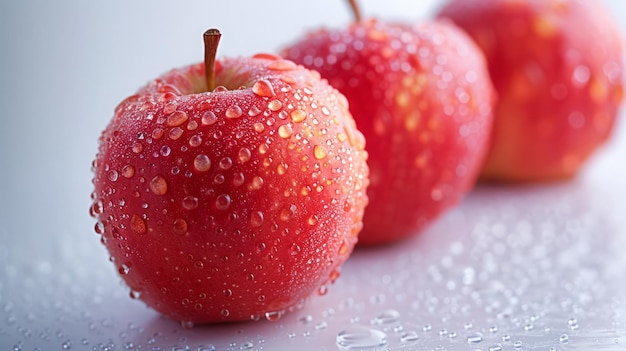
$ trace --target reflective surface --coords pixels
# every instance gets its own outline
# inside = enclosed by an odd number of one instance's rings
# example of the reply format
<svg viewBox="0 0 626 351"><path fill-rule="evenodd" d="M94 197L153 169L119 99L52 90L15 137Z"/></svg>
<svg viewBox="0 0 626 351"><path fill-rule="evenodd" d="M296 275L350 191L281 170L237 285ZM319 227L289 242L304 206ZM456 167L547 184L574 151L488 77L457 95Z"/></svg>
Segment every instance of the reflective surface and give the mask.
<svg viewBox="0 0 626 351"><path fill-rule="evenodd" d="M51 5L34 1L19 5L1 5L10 26L24 35L9 39L7 80L2 83L5 128L0 129L0 299L0 348L10 350L303 350L625 350L626 346L626 215L622 202L626 195L626 124L622 121L611 142L599 151L578 178L566 182L524 186L479 185L462 203L418 236L391 246L357 250L343 267L341 276L325 295L313 297L307 304L275 321L197 327L190 329L164 318L130 297L93 228L95 223L88 214L91 175L89 169L98 136L118 102L148 80L168 68L195 61L201 49L164 55L151 40L134 38L131 24L142 23L138 33L164 23L181 23L180 28L168 28L180 36L205 29L202 15L219 22L227 6L221 4L221 17L208 10L206 4L195 2L207 15L172 10L158 2L152 7L112 3L97 9L78 2ZM295 27L296 18L269 27L277 33L269 42L272 48L294 38L300 30L320 25L320 20L304 16L302 27ZM407 18L401 0L382 6L363 1L369 12ZM258 48L231 44L221 54L248 54ZM330 26L349 20L336 10L327 18ZM29 16L29 5L43 7L40 15ZM418 10L427 11L438 2L424 2ZM280 1L269 2L265 5L280 12ZM290 24L291 32L278 32L277 27ZM193 46L196 40L182 41L175 46ZM617 12L624 3L608 2ZM233 31L244 25L223 23ZM76 31L74 17L86 31ZM46 32L47 40L31 41ZM330 1L319 6L338 7ZM15 43L27 39L32 45Z"/></svg>

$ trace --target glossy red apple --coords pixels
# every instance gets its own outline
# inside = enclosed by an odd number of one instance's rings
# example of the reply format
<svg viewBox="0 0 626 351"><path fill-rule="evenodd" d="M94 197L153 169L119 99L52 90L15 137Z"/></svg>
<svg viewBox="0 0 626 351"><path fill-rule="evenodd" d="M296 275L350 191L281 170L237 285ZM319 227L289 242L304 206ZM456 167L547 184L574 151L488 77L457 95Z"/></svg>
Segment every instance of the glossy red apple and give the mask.
<svg viewBox="0 0 626 351"><path fill-rule="evenodd" d="M156 79L122 102L101 137L97 156L93 164L95 188L91 212L98 220L96 229L133 296L165 315L185 324L253 320L263 317L273 320L299 305L313 293L325 294L327 288L339 275L340 266L350 255L362 225L362 216L367 200L368 171L363 136L356 128L344 97L316 73L276 56L263 54L248 58L226 58L215 61L218 33L207 32L207 62L172 70Z"/></svg>
<svg viewBox="0 0 626 351"><path fill-rule="evenodd" d="M522 181L540 181L572 177L589 158L610 136L624 95L624 62L622 41L613 21L602 6L601 1L542 0L451 0L443 8L438 16L451 19L470 34L485 53L493 81L499 95L499 102L495 111L494 140L482 176L487 179Z"/></svg>
<svg viewBox="0 0 626 351"><path fill-rule="evenodd" d="M493 90L482 53L467 35L446 21L414 24L389 23L379 20L361 20L356 9L356 21L345 28L317 30L308 34L283 50L281 54L287 58L317 71L347 97L351 111L359 128L366 137L371 177L371 183L368 192L370 203L365 212L363 232L359 236L359 244L378 244L391 242L418 232L460 201L473 186L480 170L487 150L492 121Z"/></svg>

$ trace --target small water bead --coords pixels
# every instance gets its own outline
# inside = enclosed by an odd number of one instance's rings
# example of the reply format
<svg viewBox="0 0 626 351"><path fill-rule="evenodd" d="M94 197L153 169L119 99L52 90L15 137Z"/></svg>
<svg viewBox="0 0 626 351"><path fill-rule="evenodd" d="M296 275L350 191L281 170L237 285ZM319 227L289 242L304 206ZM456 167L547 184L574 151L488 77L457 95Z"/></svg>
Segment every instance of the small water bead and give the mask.
<svg viewBox="0 0 626 351"><path fill-rule="evenodd" d="M569 342L569 336L566 334L561 334L559 338L559 342L563 344Z"/></svg>
<svg viewBox="0 0 626 351"><path fill-rule="evenodd" d="M182 128L178 127L175 127L171 129L169 133L169 138L172 140L176 140L180 138L184 132Z"/></svg>
<svg viewBox="0 0 626 351"><path fill-rule="evenodd" d="M254 117L260 114L263 111L257 106L252 106L248 112L248 116L253 117Z"/></svg>
<svg viewBox="0 0 626 351"><path fill-rule="evenodd" d="M245 180L245 176L243 173L239 172L233 175L233 180L232 182L233 186L238 187L244 184Z"/></svg>
<svg viewBox="0 0 626 351"><path fill-rule="evenodd" d="M298 123L302 122L306 119L307 115L306 112L300 109L295 109L297 110L293 110L290 114L291 119L294 123Z"/></svg>
<svg viewBox="0 0 626 351"><path fill-rule="evenodd" d="M467 338L467 342L471 344L479 343L483 341L484 341L484 335L481 333L476 333L469 335Z"/></svg>
<svg viewBox="0 0 626 351"><path fill-rule="evenodd" d="M168 189L168 185L166 179L161 176L155 176L150 182L149 187L152 192L157 195L164 195L167 193Z"/></svg>
<svg viewBox="0 0 626 351"><path fill-rule="evenodd" d="M283 59L279 59L271 63L266 67L269 69L275 71L291 71L296 69L297 65L292 61Z"/></svg>
<svg viewBox="0 0 626 351"><path fill-rule="evenodd" d="M216 123L217 122L217 118L215 114L211 111L207 111L203 113L201 119L201 123L204 125L212 125Z"/></svg>
<svg viewBox="0 0 626 351"><path fill-rule="evenodd" d="M257 95L263 97L271 97L276 95L272 85L270 82L264 79L261 79L253 84L252 88L252 92Z"/></svg>
<svg viewBox="0 0 626 351"><path fill-rule="evenodd" d="M259 122L255 122L253 125L254 130L258 133L260 133L264 131L265 129L265 127L263 123Z"/></svg>
<svg viewBox="0 0 626 351"><path fill-rule="evenodd" d="M372 320L372 324L377 325L391 324L398 323L400 319L400 313L397 311L392 309L388 309L379 314L376 318Z"/></svg>
<svg viewBox="0 0 626 351"><path fill-rule="evenodd" d="M319 160L325 159L327 155L327 151L325 147L321 145L316 145L314 148L314 157Z"/></svg>
<svg viewBox="0 0 626 351"><path fill-rule="evenodd" d="M229 157L225 157L220 160L219 165L220 169L225 170L227 170L231 168L233 164L233 162L231 158Z"/></svg>
<svg viewBox="0 0 626 351"><path fill-rule="evenodd" d="M143 150L144 149L143 144L142 144L138 142L132 146L132 151L135 153L141 153Z"/></svg>
<svg viewBox="0 0 626 351"><path fill-rule="evenodd" d="M225 113L225 116L228 118L232 119L241 117L243 114L242 108L237 105L233 105L233 106L228 107Z"/></svg>
<svg viewBox="0 0 626 351"><path fill-rule="evenodd" d="M168 127L177 127L181 125L189 119L188 114L182 111L176 111L167 116L166 122L165 122Z"/></svg>
<svg viewBox="0 0 626 351"><path fill-rule="evenodd" d="M252 212L250 216L250 225L253 227L260 227L264 222L264 216L263 212L259 211L254 211L256 212Z"/></svg>
<svg viewBox="0 0 626 351"><path fill-rule="evenodd" d="M244 147L240 149L238 153L238 158L241 164L248 162L251 159L252 155L252 154L249 148Z"/></svg>
<svg viewBox="0 0 626 351"><path fill-rule="evenodd" d="M107 176L110 181L114 182L118 180L118 176L119 176L118 172L114 170L112 170L108 172Z"/></svg>
<svg viewBox="0 0 626 351"><path fill-rule="evenodd" d="M293 256L295 256L300 253L301 249L301 247L297 244L295 243L294 242L290 248L290 254Z"/></svg>
<svg viewBox="0 0 626 351"><path fill-rule="evenodd" d="M230 315L230 311L227 309L222 309L220 312L220 314L224 317L228 317Z"/></svg>
<svg viewBox="0 0 626 351"><path fill-rule="evenodd" d="M265 318L269 321L277 321L283 316L284 312L285 311L272 311L270 312L266 312L265 314Z"/></svg>
<svg viewBox="0 0 626 351"><path fill-rule="evenodd" d="M126 264L122 264L118 269L119 274L124 275L128 274L130 270L130 267Z"/></svg>
<svg viewBox="0 0 626 351"><path fill-rule="evenodd" d="M254 176L252 180L248 186L248 189L252 191L261 189L262 185L263 187L264 182L263 178L262 178L258 176Z"/></svg>
<svg viewBox="0 0 626 351"><path fill-rule="evenodd" d="M522 348L523 346L523 342L519 340L518 340L513 343L513 345L514 349L518 350Z"/></svg>
<svg viewBox="0 0 626 351"><path fill-rule="evenodd" d="M129 292L129 296L133 299L139 299L142 293L140 292L142 291L132 290Z"/></svg>
<svg viewBox="0 0 626 351"><path fill-rule="evenodd" d="M414 331L410 331L402 333L400 340L403 343L409 343L416 342L418 339L419 341L419 335Z"/></svg>
<svg viewBox="0 0 626 351"><path fill-rule="evenodd" d="M205 172L209 170L211 167L211 162L208 156L203 154L200 154L195 157L194 161L194 165L195 169L201 172Z"/></svg>
<svg viewBox="0 0 626 351"><path fill-rule="evenodd" d="M231 199L229 195L227 194L220 194L216 199L215 204L217 209L222 211L228 209L231 203Z"/></svg>
<svg viewBox="0 0 626 351"><path fill-rule="evenodd" d="M491 351L501 351L503 350L503 346L499 344L494 345L490 346L488 350Z"/></svg>
<svg viewBox="0 0 626 351"><path fill-rule="evenodd" d="M137 215L133 215L130 220L130 229L139 234L144 234L147 230L147 226L145 222L142 218Z"/></svg>
<svg viewBox="0 0 626 351"><path fill-rule="evenodd" d="M197 208L199 203L199 199L197 197L193 196L186 196L182 201L182 206L187 210L192 210Z"/></svg>
<svg viewBox="0 0 626 351"><path fill-rule="evenodd" d="M282 102L279 100L273 100L268 103L268 109L271 111L275 112L279 111L282 107Z"/></svg>
<svg viewBox="0 0 626 351"><path fill-rule="evenodd" d="M366 350L370 349L373 350L379 347L385 346L387 343L387 336L384 332L374 329L355 325L341 331L337 334L336 341L337 344L341 350Z"/></svg>
<svg viewBox="0 0 626 351"><path fill-rule="evenodd" d="M173 221L173 230L175 234L182 235L186 234L188 231L188 226L187 222L183 219L179 218Z"/></svg>
<svg viewBox="0 0 626 351"><path fill-rule="evenodd" d="M196 134L189 139L189 145L192 147L197 147L201 145L203 140L201 136L202 135Z"/></svg>
<svg viewBox="0 0 626 351"><path fill-rule="evenodd" d="M121 171L122 176L128 179L132 178L134 176L135 172L135 168L131 165L127 165L122 168L122 173Z"/></svg>
<svg viewBox="0 0 626 351"><path fill-rule="evenodd" d="M286 125L281 125L278 129L278 133L281 138L289 138L293 133L293 129L291 125L289 124L284 124Z"/></svg>

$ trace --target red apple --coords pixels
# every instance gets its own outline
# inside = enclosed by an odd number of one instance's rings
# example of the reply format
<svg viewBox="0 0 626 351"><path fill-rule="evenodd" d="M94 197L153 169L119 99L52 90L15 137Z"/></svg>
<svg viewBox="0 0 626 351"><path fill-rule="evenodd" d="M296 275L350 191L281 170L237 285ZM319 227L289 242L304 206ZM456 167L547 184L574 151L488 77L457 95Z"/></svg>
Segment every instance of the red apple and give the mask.
<svg viewBox="0 0 626 351"><path fill-rule="evenodd" d="M207 62L172 70L156 79L122 102L101 137L97 156L93 164L95 188L91 212L98 220L96 228L133 297L138 298L158 311L185 324L251 320L263 316L273 320L297 306L313 293L325 293L328 285L338 277L340 266L350 255L362 225L362 216L367 200L368 171L363 136L355 127L344 96L327 84L317 73L275 56L262 54L249 58L225 58L215 62L216 33L207 32Z"/></svg>
<svg viewBox="0 0 626 351"><path fill-rule="evenodd" d="M416 24L389 23L378 20L360 20L356 9L356 21L345 28L314 31L283 50L281 55L317 71L347 97L357 125L366 137L371 182L368 192L370 203L365 212L363 230L359 237L359 244L378 244L391 242L418 232L447 210L459 202L474 185L486 153L492 120L491 109L494 94L482 53L466 34L448 22L431 22Z"/></svg>
<svg viewBox="0 0 626 351"><path fill-rule="evenodd" d="M599 1L541 0L450 0L438 16L450 19L469 33L485 53L494 85L499 95L499 102L495 111L494 140L482 176L486 179L517 181L539 181L572 177L593 153L611 134L624 94L624 85L622 41L612 19L607 14Z"/></svg>

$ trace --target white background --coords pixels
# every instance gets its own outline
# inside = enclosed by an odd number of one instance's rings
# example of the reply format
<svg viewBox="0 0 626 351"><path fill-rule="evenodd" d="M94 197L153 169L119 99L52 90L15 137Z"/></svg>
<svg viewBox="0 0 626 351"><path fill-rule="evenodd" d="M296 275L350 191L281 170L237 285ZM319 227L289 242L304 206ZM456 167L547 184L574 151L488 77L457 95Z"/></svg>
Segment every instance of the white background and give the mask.
<svg viewBox="0 0 626 351"><path fill-rule="evenodd" d="M424 326L442 324L438 331L455 328L463 343L456 343L454 338L420 336L424 347L431 342L449 349L512 347L514 340L504 340L500 331L475 346L464 341L473 332L487 333L488 325L470 321L489 321L490 316L439 319L434 322L423 322L419 313L402 312L427 297L416 292L405 300L378 301L389 293L387 285L396 281L419 290L429 283L421 278L402 280L400 276L427 273L397 267L403 259L425 261L433 269L451 266L424 252L426 247L453 256L477 247L456 237L485 225L503 224L507 228L517 228L519 218L529 219L532 229L547 221L567 231L568 218L592 218L579 226L589 234L580 239L586 250L572 251L575 259L607 254L606 267L592 260L582 267L614 274L622 267L619 254L612 255L588 240L606 228L609 244L626 234L626 224L617 205L624 194L624 123L612 141L596 155L583 174L571 182L526 190L478 189L468 200L409 247L358 252L328 296L313 301L304 311L275 324L224 326L188 331L161 319L138 302L129 300L93 230L93 220L88 214L92 187L90 165L96 151L98 136L108 122L117 104L151 79L172 68L202 60L202 32L209 27L218 27L223 34L218 56L250 55L259 52L274 52L312 28L345 26L352 18L345 1L240 1L45 1L26 0L0 2L0 224L0 349L57 350L69 345L72 349L105 349L108 341L116 346L115 350L185 347L195 350L209 344L228 349L275 349L284 342L301 344L300 349L336 349L335 336L346 324L368 324L371 316L391 308L402 313L405 331L409 325L423 333ZM441 1L363 0L361 4L363 15L405 21L427 20L440 5ZM611 316L611 322L579 329L571 329L572 341L578 332L581 342L613 340L619 349L625 348L616 316ZM563 349L576 343L555 343L553 330L532 340L509 319L504 325L526 346L534 344ZM592 289L587 292L591 299L605 297L612 302L624 288L609 281L604 290ZM626 34L626 3L620 0L604 1L619 20L622 32ZM548 209L568 205L554 221ZM611 308L586 309L571 312L582 316ZM509 214L488 205L492 201L505 207L514 204ZM528 312L522 324L543 318ZM474 267L480 261L470 257L461 267ZM486 215L470 218L478 208L489 208ZM312 323L297 322L302 315L314 317ZM434 244L433 237L447 237L450 242ZM555 278L567 270L556 263ZM547 307L529 303L525 311ZM540 246L522 246L532 254ZM606 215L605 220L593 221L596 214ZM378 264L375 270L368 266L370 259ZM402 330L388 331L391 346L391 337ZM398 260L379 259L393 254ZM559 248L552 241L543 247ZM615 335L605 331L615 326ZM160 333L152 344L153 333Z"/></svg>

